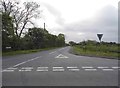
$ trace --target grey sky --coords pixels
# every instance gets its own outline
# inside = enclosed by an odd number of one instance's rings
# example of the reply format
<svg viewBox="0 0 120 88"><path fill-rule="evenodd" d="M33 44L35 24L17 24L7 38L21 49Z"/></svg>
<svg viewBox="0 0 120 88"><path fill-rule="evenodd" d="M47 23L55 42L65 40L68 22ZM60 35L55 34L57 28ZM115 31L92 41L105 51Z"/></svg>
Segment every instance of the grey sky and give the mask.
<svg viewBox="0 0 120 88"><path fill-rule="evenodd" d="M110 41L117 42L118 40L118 7L117 9L118 0L32 0L30 1L34 1L38 2L41 6L41 8L39 8L43 11L41 14L41 18L37 20L35 20L37 26L42 27L44 22L46 23L46 28L50 33L55 34L64 33L66 37L66 40L67 42L72 40L76 42L80 42L81 41L90 39L91 40L97 40L98 42L98 39L96 35L98 33L104 33L102 41Z"/></svg>

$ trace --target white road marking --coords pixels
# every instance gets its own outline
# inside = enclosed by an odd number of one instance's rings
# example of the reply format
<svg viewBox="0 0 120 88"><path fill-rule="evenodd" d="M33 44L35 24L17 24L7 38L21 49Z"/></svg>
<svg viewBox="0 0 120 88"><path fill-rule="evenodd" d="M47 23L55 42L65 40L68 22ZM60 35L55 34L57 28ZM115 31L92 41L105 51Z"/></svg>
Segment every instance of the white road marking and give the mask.
<svg viewBox="0 0 120 88"><path fill-rule="evenodd" d="M64 71L64 69L53 69L53 71Z"/></svg>
<svg viewBox="0 0 120 88"><path fill-rule="evenodd" d="M33 69L33 67L23 67L20 69Z"/></svg>
<svg viewBox="0 0 120 88"><path fill-rule="evenodd" d="M85 69L85 71L97 71L97 69Z"/></svg>
<svg viewBox="0 0 120 88"><path fill-rule="evenodd" d="M33 70L30 69L27 69L23 70L18 70L21 72L29 72Z"/></svg>
<svg viewBox="0 0 120 88"><path fill-rule="evenodd" d="M110 68L108 67L97 67L102 69L105 68Z"/></svg>
<svg viewBox="0 0 120 88"><path fill-rule="evenodd" d="M69 71L79 71L81 69L69 69Z"/></svg>
<svg viewBox="0 0 120 88"><path fill-rule="evenodd" d="M77 67L66 67L69 68L79 68Z"/></svg>
<svg viewBox="0 0 120 88"><path fill-rule="evenodd" d="M52 54L56 52L55 50L54 52L48 53L51 54Z"/></svg>
<svg viewBox="0 0 120 88"><path fill-rule="evenodd" d="M36 67L39 68L49 68L47 67Z"/></svg>
<svg viewBox="0 0 120 88"><path fill-rule="evenodd" d="M60 54L59 55L54 58L69 58L67 56Z"/></svg>
<svg viewBox="0 0 120 88"><path fill-rule="evenodd" d="M11 68L6 68L10 70L15 70L19 68L15 68L9 67Z"/></svg>
<svg viewBox="0 0 120 88"><path fill-rule="evenodd" d="M38 66L37 71L48 71L48 67L39 67Z"/></svg>
<svg viewBox="0 0 120 88"><path fill-rule="evenodd" d="M113 71L113 69L101 69L104 71Z"/></svg>
<svg viewBox="0 0 120 88"><path fill-rule="evenodd" d="M37 69L37 71L48 71L48 69Z"/></svg>
<svg viewBox="0 0 120 88"><path fill-rule="evenodd" d="M92 67L81 67L84 68L94 68Z"/></svg>
<svg viewBox="0 0 120 88"><path fill-rule="evenodd" d="M53 67L53 69L58 68L64 68L62 67Z"/></svg>
<svg viewBox="0 0 120 88"><path fill-rule="evenodd" d="M14 70L6 70L8 69L1 71L3 72L14 72Z"/></svg>
<svg viewBox="0 0 120 88"><path fill-rule="evenodd" d="M111 67L114 69L119 69L120 67Z"/></svg>
<svg viewBox="0 0 120 88"><path fill-rule="evenodd" d="M32 59L31 59L20 63L13 66L14 67L16 67L26 63L30 61L32 61L41 57L37 57Z"/></svg>

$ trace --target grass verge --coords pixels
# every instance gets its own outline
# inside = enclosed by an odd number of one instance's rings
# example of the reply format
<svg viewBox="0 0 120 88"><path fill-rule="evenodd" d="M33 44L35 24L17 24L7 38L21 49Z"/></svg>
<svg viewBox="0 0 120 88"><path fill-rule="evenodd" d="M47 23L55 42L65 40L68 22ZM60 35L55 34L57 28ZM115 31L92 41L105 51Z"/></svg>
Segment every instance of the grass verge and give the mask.
<svg viewBox="0 0 120 88"><path fill-rule="evenodd" d="M27 50L22 50L12 51L6 52L2 52L2 56L9 56L21 54L26 54L38 52L42 51L47 50L58 48L59 47L51 47L53 48L49 48L39 49Z"/></svg>
<svg viewBox="0 0 120 88"><path fill-rule="evenodd" d="M70 52L76 55L89 56L97 57L101 57L113 59L118 59L118 57L119 53L114 52L110 52L98 51L88 50L90 49L86 50L83 50L85 49L78 47L80 46L73 46Z"/></svg>

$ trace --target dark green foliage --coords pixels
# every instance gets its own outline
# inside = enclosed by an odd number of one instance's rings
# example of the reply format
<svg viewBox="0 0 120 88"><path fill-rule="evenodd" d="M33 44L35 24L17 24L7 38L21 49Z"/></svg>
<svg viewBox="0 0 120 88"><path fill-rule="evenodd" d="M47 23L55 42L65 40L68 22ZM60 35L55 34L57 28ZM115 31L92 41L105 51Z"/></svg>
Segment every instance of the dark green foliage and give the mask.
<svg viewBox="0 0 120 88"><path fill-rule="evenodd" d="M36 3L32 2L28 2L24 3L25 8L24 9L18 8L19 6L17 2L15 3L10 0L8 1L10 2L2 1L3 10L2 11L2 50L5 51L10 51L21 50L38 49L44 48L57 47L65 46L65 38L64 34L60 34L57 36L49 33L46 29L40 28L33 27L35 28L30 28L27 30L29 31L24 34L23 35L23 31L26 27L27 22L28 23L32 23L30 19L38 17L39 13L39 9L38 11L39 5Z"/></svg>

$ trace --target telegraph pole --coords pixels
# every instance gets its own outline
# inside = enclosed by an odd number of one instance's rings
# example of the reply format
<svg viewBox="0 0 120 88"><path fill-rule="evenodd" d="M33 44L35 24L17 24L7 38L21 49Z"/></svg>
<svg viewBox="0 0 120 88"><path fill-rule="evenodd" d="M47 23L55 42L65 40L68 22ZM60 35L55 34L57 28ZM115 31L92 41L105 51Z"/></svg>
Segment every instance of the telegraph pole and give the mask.
<svg viewBox="0 0 120 88"><path fill-rule="evenodd" d="M45 22L44 24L44 31L45 29Z"/></svg>

